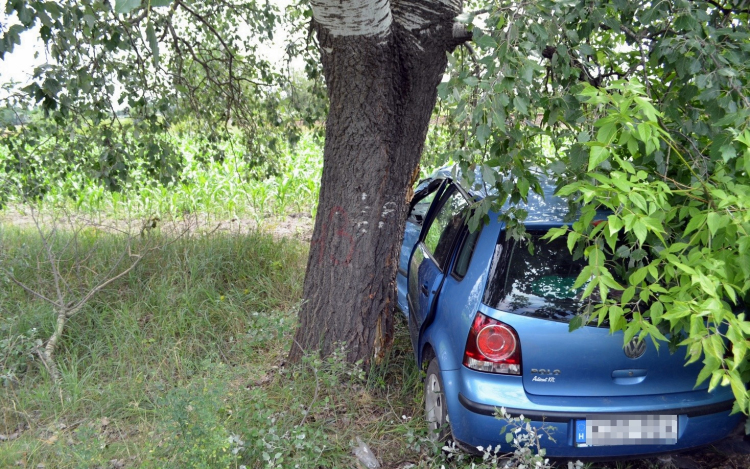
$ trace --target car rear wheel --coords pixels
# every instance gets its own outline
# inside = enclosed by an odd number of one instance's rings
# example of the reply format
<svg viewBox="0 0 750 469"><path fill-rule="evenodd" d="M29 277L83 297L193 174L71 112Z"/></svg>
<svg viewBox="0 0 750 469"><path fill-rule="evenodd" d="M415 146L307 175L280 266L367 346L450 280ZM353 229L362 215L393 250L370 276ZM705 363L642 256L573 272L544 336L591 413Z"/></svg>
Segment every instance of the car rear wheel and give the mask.
<svg viewBox="0 0 750 469"><path fill-rule="evenodd" d="M433 358L428 365L424 391L425 409L425 419L427 423L429 437L434 441L442 442L447 440L450 435L450 429L442 379L440 373L439 364L437 358Z"/></svg>

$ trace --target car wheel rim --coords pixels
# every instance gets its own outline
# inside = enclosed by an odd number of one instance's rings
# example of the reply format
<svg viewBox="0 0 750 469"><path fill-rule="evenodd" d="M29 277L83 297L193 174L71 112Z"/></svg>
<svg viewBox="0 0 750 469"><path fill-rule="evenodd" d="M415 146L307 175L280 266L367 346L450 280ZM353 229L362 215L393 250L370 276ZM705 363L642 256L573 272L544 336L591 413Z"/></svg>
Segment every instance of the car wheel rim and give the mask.
<svg viewBox="0 0 750 469"><path fill-rule="evenodd" d="M443 424L443 398L439 382L436 375L432 374L428 377L425 395L425 413L428 426L429 435L431 439L435 440L439 439L439 431Z"/></svg>

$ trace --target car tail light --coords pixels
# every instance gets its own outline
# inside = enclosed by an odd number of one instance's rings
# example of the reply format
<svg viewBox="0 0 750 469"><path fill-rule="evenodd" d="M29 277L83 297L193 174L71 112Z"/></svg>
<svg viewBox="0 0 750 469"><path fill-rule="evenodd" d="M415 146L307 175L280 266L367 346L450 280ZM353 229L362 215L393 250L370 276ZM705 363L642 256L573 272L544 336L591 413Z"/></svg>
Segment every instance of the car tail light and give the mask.
<svg viewBox="0 0 750 469"><path fill-rule="evenodd" d="M468 335L463 364L469 368L480 371L487 372L517 375L521 375L521 354L520 343L517 333L508 325L487 316L481 313L477 313Z"/></svg>

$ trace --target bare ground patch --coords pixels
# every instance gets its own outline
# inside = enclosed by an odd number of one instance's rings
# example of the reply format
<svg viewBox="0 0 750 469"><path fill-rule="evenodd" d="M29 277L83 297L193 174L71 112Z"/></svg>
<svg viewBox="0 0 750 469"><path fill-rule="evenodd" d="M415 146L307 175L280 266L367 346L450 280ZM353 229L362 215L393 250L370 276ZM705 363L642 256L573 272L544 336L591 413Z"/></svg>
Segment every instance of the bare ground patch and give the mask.
<svg viewBox="0 0 750 469"><path fill-rule="evenodd" d="M36 229L37 225L44 227L56 227L60 229L74 229L85 225L106 232L133 235L145 234L155 229L166 234L191 234L204 235L216 233L226 233L240 235L258 231L272 235L275 239L292 238L307 243L311 240L314 220L308 213L294 213L284 217L218 217L204 213L197 213L178 216L165 215L145 217L139 216L114 217L107 215L86 214L60 210L34 211L27 207L14 206L0 211L0 229L3 225L26 229Z"/></svg>

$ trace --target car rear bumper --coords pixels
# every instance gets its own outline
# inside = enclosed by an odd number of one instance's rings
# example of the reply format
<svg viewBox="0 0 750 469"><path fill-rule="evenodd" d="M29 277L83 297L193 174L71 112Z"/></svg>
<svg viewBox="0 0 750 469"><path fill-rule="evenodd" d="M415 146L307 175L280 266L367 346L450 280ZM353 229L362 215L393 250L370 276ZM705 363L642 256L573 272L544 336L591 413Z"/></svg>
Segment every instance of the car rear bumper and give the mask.
<svg viewBox="0 0 750 469"><path fill-rule="evenodd" d="M742 414L729 416L733 402L725 392L709 393L699 391L661 396L646 396L611 398L540 398L526 395L518 377L511 377L503 383L494 383L494 392L488 392L488 382L495 381L479 373L465 369L442 372L453 437L467 446L488 448L500 444L504 451L512 450L505 442L505 436L501 433L507 422L494 417L495 409L504 406L510 415L528 418L534 427L547 429L554 441L546 436L542 437L542 446L550 457L592 458L613 457L629 457L680 451L712 443L726 437L740 422ZM678 415L678 438L675 444L604 446L575 446L575 422L602 414L643 415ZM482 382L478 385L468 378L477 378Z"/></svg>

